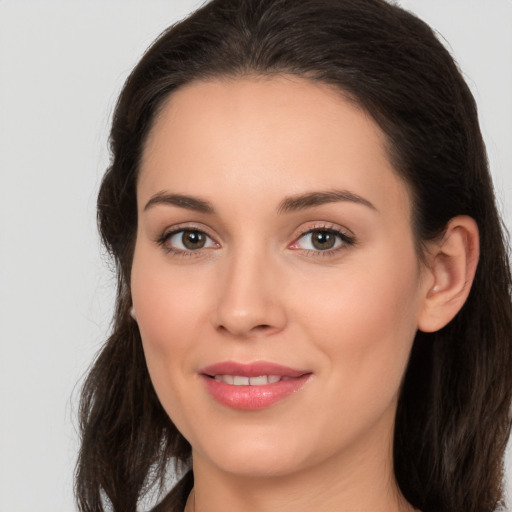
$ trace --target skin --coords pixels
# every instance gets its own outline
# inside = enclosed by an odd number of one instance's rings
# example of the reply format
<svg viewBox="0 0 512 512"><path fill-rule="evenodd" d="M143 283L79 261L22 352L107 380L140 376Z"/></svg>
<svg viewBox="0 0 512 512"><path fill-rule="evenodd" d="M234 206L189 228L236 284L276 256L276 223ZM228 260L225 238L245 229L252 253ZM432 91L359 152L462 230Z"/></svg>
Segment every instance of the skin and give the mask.
<svg viewBox="0 0 512 512"><path fill-rule="evenodd" d="M426 331L438 328L431 318L436 310L440 324L448 321L433 304L435 294L455 285L447 258L440 259L441 276L449 277L436 286L436 272L423 267L416 253L411 225L411 202L408 189L390 164L382 131L366 113L327 86L284 75L273 79L251 78L190 83L172 95L159 114L147 140L141 164L137 195L139 220L131 280L133 303L152 382L166 412L192 446L196 511L383 511L413 510L397 489L392 468L392 439L398 392L416 331L424 322ZM228 360L246 363L264 360L313 372L304 388L268 408L256 411L240 411L220 405L208 394L197 372L204 366ZM288 198L320 191L349 191L352 197L284 212L278 206ZM318 250L304 231L334 229L354 239L353 245L336 237L335 251ZM155 196L169 193L187 195L210 203L213 213L153 200ZM164 234L181 229L199 230L209 235L203 249L183 250L181 234L164 239ZM460 247L466 236L456 224L454 245ZM355 194L370 204L352 200Z"/></svg>

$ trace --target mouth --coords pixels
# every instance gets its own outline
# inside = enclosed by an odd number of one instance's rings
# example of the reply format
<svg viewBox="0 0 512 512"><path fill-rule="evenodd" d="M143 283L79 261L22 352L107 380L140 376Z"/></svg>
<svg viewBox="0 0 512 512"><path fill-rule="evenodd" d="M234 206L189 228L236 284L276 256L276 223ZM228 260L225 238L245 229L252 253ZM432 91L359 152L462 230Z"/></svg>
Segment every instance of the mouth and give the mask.
<svg viewBox="0 0 512 512"><path fill-rule="evenodd" d="M250 377L238 375L217 375L211 376L207 375L212 378L218 382L224 382L227 384L238 386L257 386L273 384L282 381L290 380L294 377L289 377L277 375L263 375L254 377Z"/></svg>
<svg viewBox="0 0 512 512"><path fill-rule="evenodd" d="M286 398L300 390L312 375L312 371L296 369L268 362L257 362L249 364L244 364L228 361L203 368L199 373L209 394L220 404L233 409L250 410L264 409Z"/></svg>

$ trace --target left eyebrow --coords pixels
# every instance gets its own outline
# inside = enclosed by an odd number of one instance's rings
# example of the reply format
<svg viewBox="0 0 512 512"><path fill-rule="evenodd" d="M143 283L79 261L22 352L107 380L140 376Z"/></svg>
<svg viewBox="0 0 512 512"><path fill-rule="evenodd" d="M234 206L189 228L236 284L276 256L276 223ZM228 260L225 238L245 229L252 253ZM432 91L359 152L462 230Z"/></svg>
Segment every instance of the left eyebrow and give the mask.
<svg viewBox="0 0 512 512"><path fill-rule="evenodd" d="M350 202L360 204L369 208L375 211L378 211L376 207L368 200L356 194L346 190L330 190L324 191L310 192L289 197L283 200L279 205L277 209L278 213L285 213L292 212L334 202Z"/></svg>

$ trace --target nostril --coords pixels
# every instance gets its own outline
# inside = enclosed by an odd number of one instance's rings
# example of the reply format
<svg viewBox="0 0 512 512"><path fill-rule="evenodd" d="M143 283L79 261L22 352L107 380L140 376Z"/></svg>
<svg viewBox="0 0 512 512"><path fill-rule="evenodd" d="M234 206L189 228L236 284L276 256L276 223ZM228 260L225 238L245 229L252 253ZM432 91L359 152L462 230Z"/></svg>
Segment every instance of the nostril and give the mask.
<svg viewBox="0 0 512 512"><path fill-rule="evenodd" d="M217 329L224 332L229 332L235 334L243 336L250 335L251 331L252 333L259 332L264 332L272 330L272 326L269 324L258 324L248 329L243 329L243 332L239 332L237 333L235 329L228 327L224 325L218 325Z"/></svg>
<svg viewBox="0 0 512 512"><path fill-rule="evenodd" d="M252 329L257 330L267 330L271 328L271 326L267 324L261 324L256 326Z"/></svg>

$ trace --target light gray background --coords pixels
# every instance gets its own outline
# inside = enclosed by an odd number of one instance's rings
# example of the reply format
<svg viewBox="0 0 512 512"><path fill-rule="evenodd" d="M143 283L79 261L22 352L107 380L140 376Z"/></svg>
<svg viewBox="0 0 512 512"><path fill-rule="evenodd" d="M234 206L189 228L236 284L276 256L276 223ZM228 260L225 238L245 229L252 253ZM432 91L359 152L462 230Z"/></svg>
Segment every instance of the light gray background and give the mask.
<svg viewBox="0 0 512 512"><path fill-rule="evenodd" d="M77 385L107 334L111 314L114 282L101 253L95 226L95 198L100 178L109 158L106 144L110 114L123 81L144 50L159 32L200 3L194 0L106 0L58 1L0 0L0 413L0 512L73 511L72 474L77 448L75 420ZM399 3L414 11L442 33L461 66L478 101L483 129L499 199L510 230L512 221L512 0L403 0Z"/></svg>

